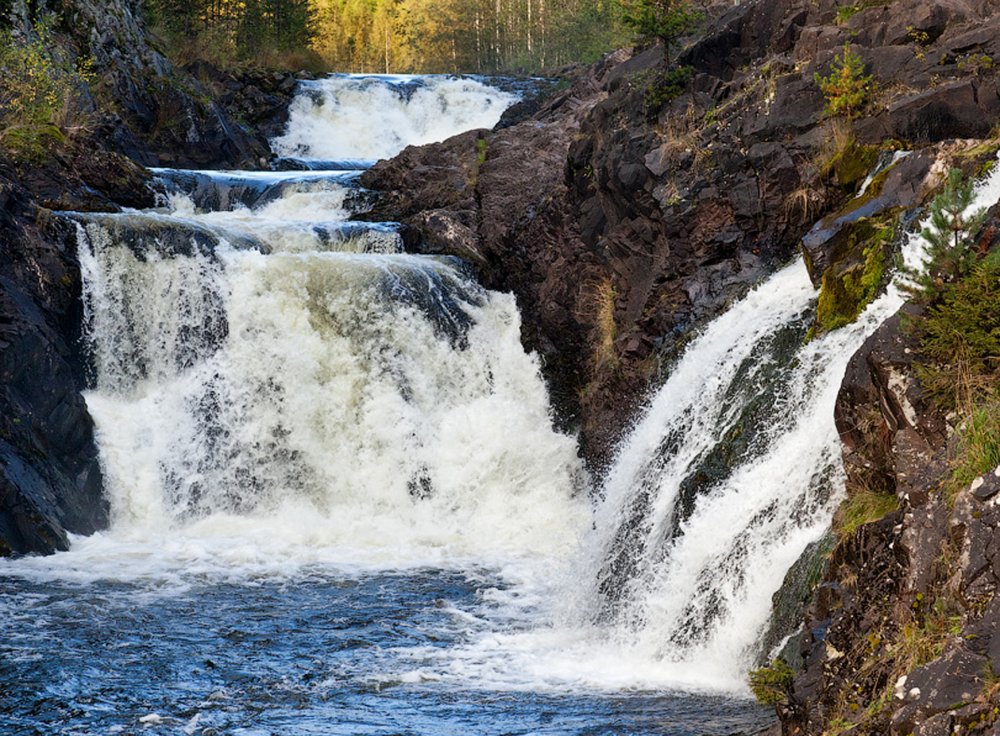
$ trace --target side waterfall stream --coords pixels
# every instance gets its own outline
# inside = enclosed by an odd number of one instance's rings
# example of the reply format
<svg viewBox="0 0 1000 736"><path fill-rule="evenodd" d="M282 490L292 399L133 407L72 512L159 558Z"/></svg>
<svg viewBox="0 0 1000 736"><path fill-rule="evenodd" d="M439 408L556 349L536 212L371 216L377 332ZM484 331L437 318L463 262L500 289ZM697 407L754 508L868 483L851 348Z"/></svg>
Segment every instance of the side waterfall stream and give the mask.
<svg viewBox="0 0 1000 736"><path fill-rule="evenodd" d="M603 488L591 488L571 438L554 430L537 360L519 344L519 315L512 296L485 291L458 259L406 255L393 225L349 221L372 197L357 186L358 169L403 147L494 123L516 97L469 78L337 76L303 85L276 150L307 169L277 173L156 170L167 196L156 211L67 215L76 221L94 382L86 398L96 424L113 526L52 557L0 561L0 732L12 734L750 734L771 723L771 715L748 699L742 679L757 655L774 591L805 547L821 536L843 489L832 406L848 359L871 331L902 303L894 286L849 327L803 344L816 297L801 263L789 264L708 326L686 351L627 438Z"/></svg>

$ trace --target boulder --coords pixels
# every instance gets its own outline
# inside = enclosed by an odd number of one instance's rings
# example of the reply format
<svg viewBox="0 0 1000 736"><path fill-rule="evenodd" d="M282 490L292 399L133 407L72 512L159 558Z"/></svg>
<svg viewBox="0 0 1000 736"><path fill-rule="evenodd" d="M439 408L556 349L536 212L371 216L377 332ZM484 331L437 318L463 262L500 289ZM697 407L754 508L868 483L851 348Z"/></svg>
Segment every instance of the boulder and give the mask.
<svg viewBox="0 0 1000 736"><path fill-rule="evenodd" d="M967 650L959 645L948 650L945 655L926 665L919 667L907 676L903 700L904 705L892 715L892 734L906 735L914 732L918 725L927 723L932 717L970 705L982 691L986 683L985 676L988 660ZM932 729L928 733L938 733Z"/></svg>

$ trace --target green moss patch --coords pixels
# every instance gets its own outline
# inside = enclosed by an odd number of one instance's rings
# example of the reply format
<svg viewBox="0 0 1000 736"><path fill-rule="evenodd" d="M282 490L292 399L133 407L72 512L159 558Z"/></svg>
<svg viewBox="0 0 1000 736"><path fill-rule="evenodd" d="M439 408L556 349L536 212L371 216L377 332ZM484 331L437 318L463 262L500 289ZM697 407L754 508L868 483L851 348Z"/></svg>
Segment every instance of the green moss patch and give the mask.
<svg viewBox="0 0 1000 736"><path fill-rule="evenodd" d="M839 257L824 271L817 307L816 321L811 337L853 323L865 307L875 299L885 282L890 259L891 248L898 228L898 213L893 211L874 218L862 218L844 228L838 236L842 241L836 249Z"/></svg>
<svg viewBox="0 0 1000 736"><path fill-rule="evenodd" d="M827 173L832 173L840 186L848 190L856 189L859 184L863 181L876 163L880 152L878 147L859 144L852 137L843 146L839 148L826 165Z"/></svg>

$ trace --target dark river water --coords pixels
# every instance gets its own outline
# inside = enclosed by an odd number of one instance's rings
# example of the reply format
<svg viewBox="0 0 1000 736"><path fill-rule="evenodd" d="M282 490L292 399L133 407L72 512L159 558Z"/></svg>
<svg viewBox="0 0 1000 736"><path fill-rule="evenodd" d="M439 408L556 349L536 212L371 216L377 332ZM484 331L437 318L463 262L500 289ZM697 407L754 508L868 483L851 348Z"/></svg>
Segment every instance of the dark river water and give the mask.
<svg viewBox="0 0 1000 736"><path fill-rule="evenodd" d="M667 734L676 736L749 734L772 723L772 713L744 699L668 692L569 690L526 681L503 691L476 685L474 663L465 679L461 663L434 656L484 634L464 611L483 612L483 593L500 582L485 573L470 574L436 570L344 576L316 571L287 580L169 583L32 581L0 572L0 734L232 734L260 736L302 734L456 734Z"/></svg>

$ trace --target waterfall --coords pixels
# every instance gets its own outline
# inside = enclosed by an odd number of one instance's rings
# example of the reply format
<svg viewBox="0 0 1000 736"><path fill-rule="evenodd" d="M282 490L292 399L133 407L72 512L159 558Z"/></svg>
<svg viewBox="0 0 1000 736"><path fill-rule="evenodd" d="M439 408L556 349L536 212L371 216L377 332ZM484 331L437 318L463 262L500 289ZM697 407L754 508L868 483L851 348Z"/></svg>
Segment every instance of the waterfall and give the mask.
<svg viewBox="0 0 1000 736"><path fill-rule="evenodd" d="M586 605L594 617L625 649L662 662L682 680L739 683L753 664L770 615L771 601L790 565L827 530L834 508L844 496L841 448L834 422L834 404L848 361L872 332L903 305L904 296L895 282L854 323L804 343L816 297L801 262L795 262L771 277L709 325L687 349L624 441L600 494L593 537L587 542L594 589ZM1000 199L1000 173L979 184L973 209L992 205ZM903 261L912 268L921 264L925 245L918 228L903 244Z"/></svg>
<svg viewBox="0 0 1000 736"><path fill-rule="evenodd" d="M896 295L881 298L855 324L805 343L816 295L799 260L775 274L714 322L690 345L623 444L602 491L594 536L596 589L592 605L595 613L628 647L692 673L699 680L739 683L751 665L770 614L771 599L786 571L810 543L822 535L842 494L843 478L833 408L847 362L869 333L900 305Z"/></svg>
<svg viewBox="0 0 1000 736"><path fill-rule="evenodd" d="M303 82L290 110L290 118L286 132L272 143L275 151L281 156L309 160L377 159L391 157L407 146L441 141L458 133L477 128L492 128L505 110L517 100L517 95L494 88L474 78L394 75L333 75L321 80Z"/></svg>
<svg viewBox="0 0 1000 736"><path fill-rule="evenodd" d="M313 170L281 172L154 171L164 195L159 208L110 214L67 213L77 226L93 387L85 396L94 421L114 523L108 532L74 541L70 554L18 563L20 570L84 580L148 580L182 587L202 578L252 582L269 576L283 580L327 569L460 571L475 593L454 604L446 588L431 605L449 620L425 640L396 648L385 683L440 682L507 690L703 690L741 692L770 614L770 602L788 567L826 530L844 484L832 409L847 362L871 332L903 303L894 284L851 325L807 342L817 297L800 260L781 268L693 338L622 442L603 485L591 489L571 438L555 430L537 359L521 347L519 314L512 296L485 290L459 259L404 254L397 224L353 221L375 196L358 185L362 161L495 120L514 97L473 79L339 76L302 85L278 151L310 161ZM1000 173L979 189L978 204L995 202L1000 192ZM920 263L921 240L914 235L903 249L907 263Z"/></svg>
<svg viewBox="0 0 1000 736"><path fill-rule="evenodd" d="M168 533L204 541L247 532L304 548L375 549L394 559L418 563L429 556L556 551L571 546L587 513L574 440L553 430L537 361L519 345L519 317L512 296L484 291L458 259L403 255L394 226L346 221L366 198L350 174L156 171L169 195L158 211L76 215L84 284L86 331L93 359L94 387L85 397L95 420L115 533L133 538Z"/></svg>

